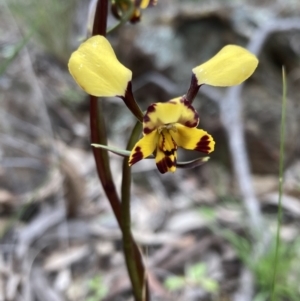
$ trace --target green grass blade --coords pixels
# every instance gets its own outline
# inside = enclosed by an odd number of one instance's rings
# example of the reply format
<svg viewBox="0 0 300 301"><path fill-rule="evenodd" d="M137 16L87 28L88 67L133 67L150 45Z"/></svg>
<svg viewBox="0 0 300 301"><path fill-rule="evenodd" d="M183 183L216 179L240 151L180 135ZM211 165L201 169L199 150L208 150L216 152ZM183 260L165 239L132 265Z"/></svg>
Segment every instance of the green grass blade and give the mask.
<svg viewBox="0 0 300 301"><path fill-rule="evenodd" d="M16 58L22 49L26 46L33 34L34 34L35 30L33 29L23 38L15 48L11 56L3 62L0 66L0 76L5 73L5 72L7 68Z"/></svg>
<svg viewBox="0 0 300 301"><path fill-rule="evenodd" d="M286 117L286 108L287 96L286 98L287 92L286 79L285 70L283 66L282 71L282 82L283 86L282 105L281 123L280 130L280 149L279 172L279 193L278 208L277 225L276 242L276 246L274 262L274 272L272 281L271 294L271 300L274 301L276 300L276 295L275 291L276 285L276 281L278 261L279 251L281 242L280 238L280 234L282 219L282 204L283 182L283 178L284 156L285 133Z"/></svg>

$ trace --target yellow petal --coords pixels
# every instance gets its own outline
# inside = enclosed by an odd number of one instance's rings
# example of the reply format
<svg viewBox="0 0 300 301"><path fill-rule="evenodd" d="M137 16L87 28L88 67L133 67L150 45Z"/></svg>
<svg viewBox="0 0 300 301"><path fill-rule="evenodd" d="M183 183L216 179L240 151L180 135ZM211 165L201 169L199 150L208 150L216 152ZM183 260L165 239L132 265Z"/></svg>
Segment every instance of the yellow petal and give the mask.
<svg viewBox="0 0 300 301"><path fill-rule="evenodd" d="M150 0L142 0L140 4L140 8L144 9L148 7Z"/></svg>
<svg viewBox="0 0 300 301"><path fill-rule="evenodd" d="M256 68L258 64L258 59L251 53L247 50L239 46L233 45L228 45L223 48L212 58L200 66L196 67L192 70L196 77L199 85L205 84L215 86L219 86L223 87L237 85L241 83L251 76Z"/></svg>
<svg viewBox="0 0 300 301"><path fill-rule="evenodd" d="M196 127L199 121L199 117L196 111L186 99L182 97L178 97L169 101L165 103L155 103L149 106L143 120L143 130L145 134L149 133L154 130L164 125L175 123L179 123L184 125L188 127Z"/></svg>
<svg viewBox="0 0 300 301"><path fill-rule="evenodd" d="M158 170L163 174L169 171L171 172L175 172L176 168L177 154L177 146L176 144L167 130L163 130L161 134L159 136L157 148L156 157L155 159Z"/></svg>
<svg viewBox="0 0 300 301"><path fill-rule="evenodd" d="M124 66L118 61L114 52L110 44L106 38L102 36L94 36L79 46L78 50L71 55L68 66L69 67L69 71L79 86L90 95L101 97L120 96L124 96L128 84L131 80L132 76L132 72Z"/></svg>
<svg viewBox="0 0 300 301"><path fill-rule="evenodd" d="M189 128L178 124L175 129L170 131L170 133L172 137L178 146L187 149L200 151L208 154L214 150L215 143L211 135L210 135L205 131L200 129L194 128Z"/></svg>
<svg viewBox="0 0 300 301"><path fill-rule="evenodd" d="M157 0L139 0L135 2L140 2L139 6L141 9L145 9L149 6L153 6L157 4Z"/></svg>
<svg viewBox="0 0 300 301"><path fill-rule="evenodd" d="M157 131L154 131L149 134L146 135L136 143L134 147L131 152L129 159L129 166L131 166L141 160L147 157L153 153L156 148L158 140L158 135Z"/></svg>

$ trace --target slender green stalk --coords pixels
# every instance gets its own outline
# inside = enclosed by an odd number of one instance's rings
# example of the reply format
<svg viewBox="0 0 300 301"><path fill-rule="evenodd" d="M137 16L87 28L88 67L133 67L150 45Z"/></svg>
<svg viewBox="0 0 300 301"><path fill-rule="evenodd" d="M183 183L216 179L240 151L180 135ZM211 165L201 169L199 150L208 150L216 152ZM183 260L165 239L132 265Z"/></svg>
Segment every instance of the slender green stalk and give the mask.
<svg viewBox="0 0 300 301"><path fill-rule="evenodd" d="M130 199L131 191L130 193L131 181L131 169L128 164L128 158L124 158L123 163L123 174L121 190L122 198L121 207L121 218L123 238L123 243L125 258L128 270L129 275L131 280L133 291L136 300L143 300L143 289L144 281L140 280L145 278L144 275L139 276L138 262L135 261L134 250L132 242L131 225L130 203ZM127 149L130 150L132 149L137 141L142 130L142 124L139 122L137 122L133 130L128 142Z"/></svg>
<svg viewBox="0 0 300 301"><path fill-rule="evenodd" d="M286 79L285 70L283 66L282 71L282 82L283 86L282 105L281 125L280 130L280 150L279 173L279 191L278 210L277 223L276 244L274 268L274 272L272 281L271 296L271 301L275 301L276 295L275 291L277 271L277 263L279 255L279 251L281 243L280 235L282 220L282 205L283 183L283 179L284 157L285 131L286 119L286 98L287 92Z"/></svg>
<svg viewBox="0 0 300 301"><path fill-rule="evenodd" d="M32 37L36 30L36 27L29 32L15 48L13 53L8 59L4 60L4 62L0 64L0 77L5 72L7 68L16 58L22 49L26 46L30 39Z"/></svg>

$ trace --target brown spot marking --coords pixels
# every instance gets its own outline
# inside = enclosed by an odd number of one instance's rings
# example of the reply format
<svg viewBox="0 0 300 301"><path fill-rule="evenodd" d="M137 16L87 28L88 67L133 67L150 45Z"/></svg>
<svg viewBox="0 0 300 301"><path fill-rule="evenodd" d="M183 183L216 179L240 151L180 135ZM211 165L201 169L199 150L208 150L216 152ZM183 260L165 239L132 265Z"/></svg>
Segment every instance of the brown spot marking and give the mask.
<svg viewBox="0 0 300 301"><path fill-rule="evenodd" d="M161 150L163 151L165 155L169 157L173 155L174 156L175 156L177 149L178 148L176 144L172 138L174 146L171 150L166 150L165 148Z"/></svg>
<svg viewBox="0 0 300 301"><path fill-rule="evenodd" d="M177 145L173 139L172 137L172 141L174 146L171 150L167 150L165 146L165 137L162 133L161 135L163 137L162 144L160 147L161 151L165 154L166 157L175 156L177 148L178 148Z"/></svg>
<svg viewBox="0 0 300 301"><path fill-rule="evenodd" d="M143 118L143 122L146 123L150 121L151 120L149 116L149 113L151 113L155 112L156 108L155 109L156 105L155 103L153 104L151 104L148 108L146 113Z"/></svg>
<svg viewBox="0 0 300 301"><path fill-rule="evenodd" d="M160 172L160 173L164 174L164 173L168 172L168 170L172 167L176 165L176 162L173 162L170 157L164 157L163 159L156 163L157 167Z"/></svg>
<svg viewBox="0 0 300 301"><path fill-rule="evenodd" d="M172 100L170 100L169 103L176 105L177 105L177 102L176 102Z"/></svg>
<svg viewBox="0 0 300 301"><path fill-rule="evenodd" d="M167 150L163 151L165 155L169 157L169 156L174 155L174 154L176 150L177 149L172 149L171 151Z"/></svg>
<svg viewBox="0 0 300 301"><path fill-rule="evenodd" d="M194 120L192 121L187 121L183 124L186 126L192 128L197 126L198 122L196 119L196 121Z"/></svg>
<svg viewBox="0 0 300 301"><path fill-rule="evenodd" d="M143 121L144 123L145 121L145 123L150 121L150 117L146 114L145 116L144 114Z"/></svg>
<svg viewBox="0 0 300 301"><path fill-rule="evenodd" d="M153 104L152 104L148 107L147 112L146 116L149 112L150 113L155 112L156 108L155 109L156 105L155 103Z"/></svg>
<svg viewBox="0 0 300 301"><path fill-rule="evenodd" d="M158 146L163 153L164 153L165 157L160 160L160 161L156 163L158 170L163 174L167 172L171 167L176 166L176 154L177 146L173 139L172 137L172 139L174 146L171 150L167 150L165 146L165 135L161 134L162 138L162 140L161 145ZM173 159L172 157L173 155Z"/></svg>
<svg viewBox="0 0 300 301"><path fill-rule="evenodd" d="M163 174L167 172L168 170L167 166L165 164L164 160L162 160L156 163L158 169L161 174Z"/></svg>
<svg viewBox="0 0 300 301"><path fill-rule="evenodd" d="M168 167L169 168L170 168L174 166L174 162L172 161L170 157L165 157L166 164Z"/></svg>
<svg viewBox="0 0 300 301"><path fill-rule="evenodd" d="M183 105L187 107L189 109L195 112L195 110L193 106L192 106L190 102L189 103L185 97L182 97L180 100L181 103L183 103Z"/></svg>
<svg viewBox="0 0 300 301"><path fill-rule="evenodd" d="M152 129L151 129L147 127L146 126L143 130L144 134L149 134L154 130Z"/></svg>
<svg viewBox="0 0 300 301"><path fill-rule="evenodd" d="M141 150L141 147L137 146L139 147L136 147L134 151L135 151L133 155L131 161L130 159L129 164L130 166L134 164L143 159L143 154Z"/></svg>
<svg viewBox="0 0 300 301"><path fill-rule="evenodd" d="M209 153L211 149L211 147L209 145L211 141L210 142L210 137L208 135L204 135L201 139L197 144L195 148L194 149L198 151L204 152L205 153Z"/></svg>
<svg viewBox="0 0 300 301"><path fill-rule="evenodd" d="M185 126L190 127L196 127L198 125L199 117L198 113L197 112L194 108L189 101L188 102L184 96L180 99L180 101L181 103L194 113L193 120L186 121L184 124Z"/></svg>

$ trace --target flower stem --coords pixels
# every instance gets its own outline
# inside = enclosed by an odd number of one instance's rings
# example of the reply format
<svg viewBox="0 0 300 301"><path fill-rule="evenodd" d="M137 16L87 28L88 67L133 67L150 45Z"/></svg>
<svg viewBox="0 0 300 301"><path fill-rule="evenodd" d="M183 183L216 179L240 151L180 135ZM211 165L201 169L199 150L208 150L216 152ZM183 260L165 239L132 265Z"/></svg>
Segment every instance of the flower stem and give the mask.
<svg viewBox="0 0 300 301"><path fill-rule="evenodd" d="M132 285L134 295L137 300L145 300L143 296L145 287L144 286L145 272L143 268L143 274L139 276L140 267L136 266L141 264L141 262L136 262L134 254L135 251L133 247L132 241L131 226L130 203L131 169L128 164L128 158L124 158L123 163L123 174L121 190L122 197L121 210L121 217L123 238L123 243L125 258L128 270ZM128 142L127 148L128 150L132 149L137 141L142 130L142 123L137 122L132 132ZM143 280L141 283L141 279Z"/></svg>
<svg viewBox="0 0 300 301"><path fill-rule="evenodd" d="M109 163L109 159L107 151L97 148L93 148L93 153L95 158L96 166L99 178L101 182L106 195L110 202L116 219L120 222L121 212L120 203L112 177ZM91 139L92 143L102 144L106 145L107 141L106 130L104 121L103 110L99 109L99 105L97 97L90 96L90 117ZM99 0L97 4L92 34L95 35L106 35L107 18L108 4L108 0Z"/></svg>
<svg viewBox="0 0 300 301"><path fill-rule="evenodd" d="M140 122L143 122L143 113L138 105L135 100L132 91L132 85L131 80L128 84L125 95L124 97L121 97L128 108L133 114Z"/></svg>
<svg viewBox="0 0 300 301"><path fill-rule="evenodd" d="M96 8L94 21L92 35L99 35L106 36L107 23L108 7L108 0L98 0Z"/></svg>
<svg viewBox="0 0 300 301"><path fill-rule="evenodd" d="M127 1L128 8L125 14L123 14L121 20L116 25L111 28L107 30L107 33L109 33L115 30L123 25L128 21L129 21L134 12L134 3L131 1Z"/></svg>
<svg viewBox="0 0 300 301"><path fill-rule="evenodd" d="M198 82L196 77L193 73L191 80L190 86L186 95L185 96L187 100L191 103L193 103L194 100L201 86L202 85L198 85Z"/></svg>
<svg viewBox="0 0 300 301"><path fill-rule="evenodd" d="M107 149L105 150L98 148L93 148L93 152L95 159L97 171L100 180L107 197L110 203L120 228L126 236L126 248L124 248L124 253L129 274L132 272L131 266L134 267L134 274L138 279L138 281L132 282L133 289L135 293L137 283L141 294L135 294L135 301L149 301L149 292L147 284L144 287L145 280L145 271L142 260L141 254L130 232L130 214L129 217L129 231L128 228L128 223L125 218L126 229L124 231L122 226L123 224L124 217L121 216L121 205L119 197L116 191L115 185L112 177ZM103 111L99 105L97 97L90 96L90 119L91 139L92 143L107 145L107 138ZM92 34L95 35L106 35L108 4L108 0L98 0L96 9L93 29ZM143 287L146 288L146 294L144 299L143 292ZM129 179L129 188L130 186L130 177ZM128 261L131 265L128 267ZM127 178L125 174L123 178ZM136 264L132 265L132 261Z"/></svg>
<svg viewBox="0 0 300 301"><path fill-rule="evenodd" d="M121 219L121 210L119 198L116 191L115 185L113 181L109 163L108 151L93 147L93 152L96 164L98 175L101 182L104 190L113 210L115 216L119 223ZM99 109L98 99L94 96L90 96L90 119L91 135L91 139L92 143L102 144L106 145L107 141L106 130L104 121L103 110Z"/></svg>

